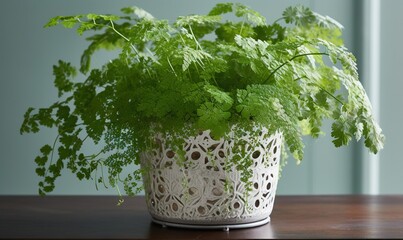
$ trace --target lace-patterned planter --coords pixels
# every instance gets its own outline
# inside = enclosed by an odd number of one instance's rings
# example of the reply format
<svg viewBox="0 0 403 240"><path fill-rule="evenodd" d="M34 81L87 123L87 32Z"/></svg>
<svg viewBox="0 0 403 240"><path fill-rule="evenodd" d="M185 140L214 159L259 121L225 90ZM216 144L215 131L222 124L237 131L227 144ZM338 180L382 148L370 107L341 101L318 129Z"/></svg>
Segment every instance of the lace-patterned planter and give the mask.
<svg viewBox="0 0 403 240"><path fill-rule="evenodd" d="M147 153L143 153L141 158L142 166L144 170L143 179L147 204L150 213L154 221L163 225L196 228L241 228L261 225L269 222L274 202L278 179L282 138L280 132L270 135L265 127L255 128L253 132L231 131L229 140L215 140L210 137L209 131L205 131L194 137L184 138L184 145L183 150L176 153L166 145L165 140L159 136L155 137L159 147ZM246 158L253 162L253 173L250 182L250 190L246 192L246 186L241 180L242 173L232 164L230 159L235 157Z"/></svg>

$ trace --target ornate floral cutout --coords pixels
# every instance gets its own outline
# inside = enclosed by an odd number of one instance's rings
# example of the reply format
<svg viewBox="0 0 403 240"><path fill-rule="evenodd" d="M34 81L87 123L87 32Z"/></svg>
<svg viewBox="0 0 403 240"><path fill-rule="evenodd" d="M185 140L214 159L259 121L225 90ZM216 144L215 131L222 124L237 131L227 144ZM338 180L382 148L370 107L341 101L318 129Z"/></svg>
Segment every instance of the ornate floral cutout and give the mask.
<svg viewBox="0 0 403 240"><path fill-rule="evenodd" d="M187 138L182 151L176 153L165 144L166 141L159 136L156 139L160 146L148 153L142 153L142 167L146 170L143 176L147 205L152 216L156 219L179 223L196 224L219 224L244 223L262 220L270 216L273 207L279 171L282 137L281 133L269 134L265 127L256 128L251 132L241 131L237 129L230 132L228 140L221 139L217 141L211 138L209 131L205 131L194 137ZM246 185L241 180L242 173L229 161L238 154L242 158L246 157L253 161L253 176L250 182L250 191L246 191Z"/></svg>

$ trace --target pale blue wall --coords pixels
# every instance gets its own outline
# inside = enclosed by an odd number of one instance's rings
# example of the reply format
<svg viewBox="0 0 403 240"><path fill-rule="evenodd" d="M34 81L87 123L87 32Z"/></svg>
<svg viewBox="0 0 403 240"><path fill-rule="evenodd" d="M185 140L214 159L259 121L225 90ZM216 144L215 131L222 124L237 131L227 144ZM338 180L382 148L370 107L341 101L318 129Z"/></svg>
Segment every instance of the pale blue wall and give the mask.
<svg viewBox="0 0 403 240"><path fill-rule="evenodd" d="M33 159L36 155L40 146L53 140L55 133L49 129L38 135L19 135L19 127L22 121L22 115L29 106L39 107L48 105L56 99L56 92L53 87L52 66L59 58L78 64L81 52L87 43L73 33L75 32L59 28L45 29L41 28L50 17L91 12L104 13L118 13L119 9L126 6L136 5L150 11L155 17L173 19L178 15L185 15L191 13L206 13L217 1L193 1L189 0L161 1L152 0L134 1L90 0L81 1L63 0L39 0L35 1L15 0L2 0L0 11L0 110L0 194L37 194L37 180ZM307 139L305 160L297 167L291 158L283 173L278 190L278 194L347 194L359 192L356 177L359 173L354 146L334 149L329 136L329 126L326 127L327 136L316 140ZM356 28L354 10L356 3L350 0L263 1L242 0L242 2L259 11L271 20L275 20L286 6L298 3L306 5L323 14L332 16L345 26L346 46L354 52ZM101 189L96 191L92 182L79 182L68 173L57 182L54 194L117 194L113 189ZM383 182L388 185L387 192L399 192L400 188L393 187L393 177L397 173L392 165L387 169L388 173ZM107 61L110 54L99 54L97 64ZM393 159L394 153L387 152L384 156Z"/></svg>
<svg viewBox="0 0 403 240"><path fill-rule="evenodd" d="M381 76L381 84L380 93L381 103L380 120L387 137L385 148L380 154L380 193L385 194L394 194L398 193L403 194L403 157L402 152L403 146L403 142L402 138L403 134L403 74L402 61L403 51L402 45L403 41L403 1L395 0L390 0L386 1L381 1L381 50L380 54Z"/></svg>

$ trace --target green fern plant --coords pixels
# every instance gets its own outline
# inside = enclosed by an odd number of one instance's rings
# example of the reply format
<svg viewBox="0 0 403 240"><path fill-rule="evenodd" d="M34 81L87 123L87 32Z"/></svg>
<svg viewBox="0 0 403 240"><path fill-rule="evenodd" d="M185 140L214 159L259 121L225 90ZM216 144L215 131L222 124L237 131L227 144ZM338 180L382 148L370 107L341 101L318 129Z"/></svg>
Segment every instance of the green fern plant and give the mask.
<svg viewBox="0 0 403 240"><path fill-rule="evenodd" d="M333 119L332 132L333 142L336 147L346 145L353 139L364 139L365 145L371 152L376 153L383 147L384 136L372 115L371 106L365 91L359 81L355 58L343 45L341 36L342 26L334 20L320 15L303 6L288 7L277 21L270 23L259 13L241 4L223 3L217 5L206 15L194 15L179 17L172 25L165 20L155 19L152 15L137 7L123 8L121 16L92 14L71 16L58 16L47 22L46 27L61 25L67 28L75 28L78 34L88 33L89 47L83 51L79 71L87 76L84 82L79 82L74 79L78 70L68 62L60 61L54 67L54 82L61 100L45 108L28 108L20 133L38 132L41 126L58 129L58 135L53 143L43 146L35 160L37 165L36 172L42 179L39 183L39 194L51 193L63 169L67 168L80 179L93 179L100 184L108 182L115 188L121 181L127 194L134 194L141 187L136 184L141 175L140 170L135 170L122 177L123 171L130 166L139 165L139 153L149 148L148 142L150 130L182 132L184 125L189 125L194 132L209 129L214 137L223 137L233 124L247 127L257 123L268 127L271 132L279 130L283 133L287 148L296 160L303 160L303 146L302 135L307 134L315 138L320 135L323 119ZM99 68L91 68L91 59L94 53L101 49L120 49L119 55ZM85 154L84 147L87 142L106 143L98 153ZM225 14L234 14L236 21L222 20ZM246 173L252 166L239 161L239 165Z"/></svg>

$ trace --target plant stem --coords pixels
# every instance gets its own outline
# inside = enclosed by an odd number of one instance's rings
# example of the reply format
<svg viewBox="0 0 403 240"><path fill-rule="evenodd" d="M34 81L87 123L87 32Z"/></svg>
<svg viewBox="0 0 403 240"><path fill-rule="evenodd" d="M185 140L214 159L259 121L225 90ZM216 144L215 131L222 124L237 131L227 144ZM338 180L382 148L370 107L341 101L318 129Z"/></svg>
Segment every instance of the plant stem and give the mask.
<svg viewBox="0 0 403 240"><path fill-rule="evenodd" d="M285 62L281 64L270 73L268 77L263 83L266 84L274 74L276 72L285 65L297 58L306 56L319 55L329 55L328 53L318 52L316 53L305 53L296 55L291 58Z"/></svg>
<svg viewBox="0 0 403 240"><path fill-rule="evenodd" d="M339 99L331 93L322 87L318 84L314 83L311 84L313 84L322 90L338 102L342 105L344 105L344 103ZM296 81L297 81L303 78L308 78L305 76L301 76L303 77L300 77L296 79L293 80Z"/></svg>
<svg viewBox="0 0 403 240"><path fill-rule="evenodd" d="M129 39L121 33L119 31L118 32L114 26L114 24L112 20L110 20L111 25L110 28L116 33L123 38L123 39L130 43L130 44L130 45L137 55L137 60L140 61L139 56L138 58L139 52L135 46L131 43L130 42L130 39Z"/></svg>
<svg viewBox="0 0 403 240"><path fill-rule="evenodd" d="M281 17L279 18L272 23L275 24L280 21L284 19L285 19L285 17Z"/></svg>
<svg viewBox="0 0 403 240"><path fill-rule="evenodd" d="M200 44L196 38L193 32L191 25L188 25L193 38L198 48L202 50L202 48Z"/></svg>
<svg viewBox="0 0 403 240"><path fill-rule="evenodd" d="M119 205L123 204L124 201L123 196L120 191L119 187L116 182L115 185L115 187L117 191L119 196L119 200L118 201L117 206L121 206ZM117 183L118 179L116 179L116 181Z"/></svg>
<svg viewBox="0 0 403 240"><path fill-rule="evenodd" d="M239 35L242 36L242 33L244 26L245 21L242 21L241 29L240 30Z"/></svg>
<svg viewBox="0 0 403 240"><path fill-rule="evenodd" d="M175 71L175 70L172 65L168 57L167 56L167 61L171 68L173 72L176 77L178 76Z"/></svg>
<svg viewBox="0 0 403 240"><path fill-rule="evenodd" d="M344 105L344 103L331 93L317 84L315 84L315 85L325 92L330 96L333 98L342 105Z"/></svg>
<svg viewBox="0 0 403 240"><path fill-rule="evenodd" d="M50 166L46 168L45 177L46 177L49 170L49 168L52 164L53 162L54 153L56 144L60 136L60 133L59 133L54 140L52 147L51 155L49 165Z"/></svg>
<svg viewBox="0 0 403 240"><path fill-rule="evenodd" d="M130 42L130 39L129 39L125 36L115 29L114 24L112 20L110 20L111 25L111 29L120 36L127 41Z"/></svg>

